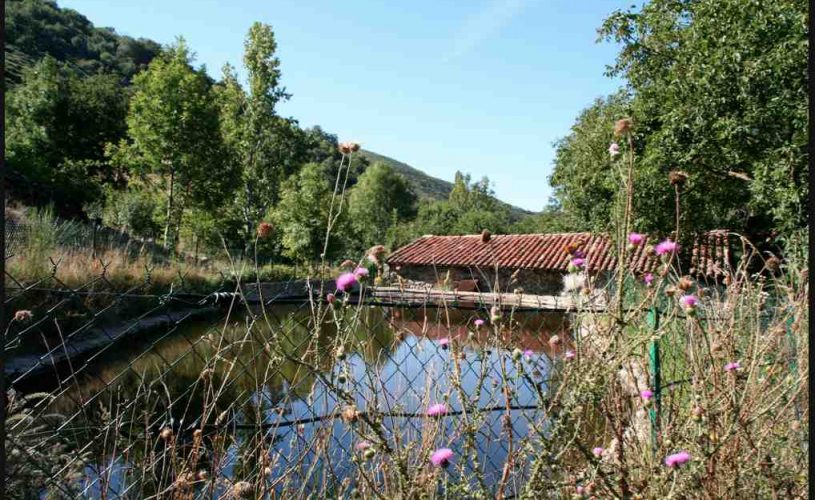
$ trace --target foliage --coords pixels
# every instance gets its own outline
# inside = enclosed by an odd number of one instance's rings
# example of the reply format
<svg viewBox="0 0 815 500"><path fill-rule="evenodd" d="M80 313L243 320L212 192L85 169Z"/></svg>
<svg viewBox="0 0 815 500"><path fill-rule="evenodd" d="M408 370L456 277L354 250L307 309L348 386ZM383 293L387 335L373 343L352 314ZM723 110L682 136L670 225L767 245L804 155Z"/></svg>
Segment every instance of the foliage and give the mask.
<svg viewBox="0 0 815 500"><path fill-rule="evenodd" d="M279 185L283 180L294 172L305 159L306 145L304 134L298 127L296 121L279 117L275 109L278 102L288 99L289 95L280 85L280 62L275 53L277 46L271 27L261 23L254 23L250 29L245 42L244 62L248 75L248 93L241 87L231 66L225 66L222 84L218 86L216 94L220 112L220 121L223 138L229 155L228 161L240 170L240 186L231 209L233 219L240 219L243 226L242 237L247 246L252 240L254 230L264 214L277 202Z"/></svg>
<svg viewBox="0 0 815 500"><path fill-rule="evenodd" d="M326 228L333 201L334 205L333 214L340 212L339 221L329 242L326 258L330 260L339 256L348 235L345 210L348 201L339 196L334 197L322 166L311 163L305 165L300 172L294 175L285 182L281 190L280 200L273 212L272 217L281 234L284 256L300 262L307 262L319 259L323 251L326 237Z"/></svg>
<svg viewBox="0 0 815 500"><path fill-rule="evenodd" d="M368 156L362 152L354 154L347 158L343 164L340 183L337 183L337 177L340 173L340 167L343 156L339 150L339 142L336 135L328 133L318 126L314 126L305 130L307 147L306 157L308 162L320 164L326 173L330 184L339 188L344 185L348 190L357 183L359 177L369 166Z"/></svg>
<svg viewBox="0 0 815 500"><path fill-rule="evenodd" d="M604 99L598 99L589 107L582 111L572 127L569 135L556 142L554 168L549 180L554 190L554 196L565 212L578 221L585 227L595 230L601 230L607 226L612 216L612 207L617 196L620 177L616 165L608 153L609 144L613 140L611 124L616 120L629 114L630 97L623 89ZM662 184L666 184L662 177L657 180Z"/></svg>
<svg viewBox="0 0 815 500"><path fill-rule="evenodd" d="M6 57L13 62L7 74L9 80L4 85L18 83L25 67L32 65L48 54L83 75L109 74L118 80L127 80L146 67L161 50L159 44L151 40L118 35L112 28L97 28L84 16L74 10L58 7L57 2L49 0L5 0L5 47Z"/></svg>
<svg viewBox="0 0 815 500"><path fill-rule="evenodd" d="M807 95L806 91L807 3L801 0L770 2L731 0L703 0L687 2L651 0L641 8L615 12L604 22L599 35L622 45L617 61L610 69L610 75L626 77L631 93L630 100L622 92L594 105L580 115L570 135L560 141L552 181L563 208L588 221L591 227L601 227L609 220L608 189L616 174L606 151L613 138L609 119L633 116L635 136L634 147L641 159L636 166L635 183L639 189L635 202L636 226L643 231L669 228L674 190L665 181L670 170L682 170L690 176L681 197L685 213L694 215L682 219L683 230L725 227L736 230L803 227L807 222Z"/></svg>
<svg viewBox="0 0 815 500"><path fill-rule="evenodd" d="M82 77L49 56L23 72L22 83L8 92L6 103L6 153L9 167L22 175L26 183L15 183L12 188L21 197L40 203L53 202L58 210L81 214L81 205L99 198L102 186L121 182L121 177L106 161L104 151L105 143L118 141L124 134L127 103L125 90L113 75L97 75Z"/></svg>
<svg viewBox="0 0 815 500"><path fill-rule="evenodd" d="M515 223L510 227L509 232L515 234L567 233L570 232L578 232L588 230L585 221L579 219L555 203L549 204L541 213L529 216Z"/></svg>
<svg viewBox="0 0 815 500"><path fill-rule="evenodd" d="M381 163L376 163L366 169L349 195L348 215L354 235L354 249L358 254L371 247L385 242L387 233L390 227L412 218L416 213L416 197L406 179L389 166Z"/></svg>
<svg viewBox="0 0 815 500"><path fill-rule="evenodd" d="M233 189L236 173L229 162L221 162L223 151L221 143L217 109L214 105L209 83L202 71L195 71L190 66L192 59L183 40L178 43L152 62L147 70L134 79L134 91L127 120L130 143L120 145L119 152L134 174L154 178L166 186L166 216L164 222L164 245L168 248L170 241L170 227L174 227L172 240L175 244L186 206L190 204L197 206L218 206ZM213 169L217 169L219 175L212 175Z"/></svg>

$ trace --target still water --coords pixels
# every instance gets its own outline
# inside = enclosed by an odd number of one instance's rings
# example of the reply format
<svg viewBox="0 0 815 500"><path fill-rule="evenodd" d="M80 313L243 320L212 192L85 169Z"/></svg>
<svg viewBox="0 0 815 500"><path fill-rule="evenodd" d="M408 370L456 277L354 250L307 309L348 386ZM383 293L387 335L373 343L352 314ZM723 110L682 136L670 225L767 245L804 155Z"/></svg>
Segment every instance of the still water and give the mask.
<svg viewBox="0 0 815 500"><path fill-rule="evenodd" d="M231 436L223 455L205 454L196 467L221 470L222 484L206 495L218 496L233 482L263 469L256 456L259 445L268 458L266 475L271 478L286 477L288 487L298 483L306 493L332 481L338 486L357 466L350 461L360 437L341 418L326 418L349 403L337 397L337 386L352 396L358 410L383 412L383 425L389 437L407 446L426 439L428 424L441 426L423 446L452 448L459 455L463 445L458 415L431 422L422 416L430 403L444 402L451 413L462 409L459 391L452 386L455 369L453 353L457 351L463 392L482 409L477 442L479 461L488 484L495 485L507 457L508 440L521 440L528 434L530 421L546 426L544 416L535 407L540 390L546 392L551 367L562 353L549 347L548 338L567 329L565 317L555 313L516 313L503 321L512 326L497 333L491 329L486 312L442 309L401 309L370 307L356 318L338 318L341 331L353 331L342 340L343 355L337 355L337 322L327 321L315 336L308 311L278 305L253 321L245 314L190 325L118 346L98 358L71 384L63 387L51 409L91 429L74 437L92 451L85 472L84 486L88 496L101 497L104 489L109 497L143 495L151 488L137 465L153 459L164 444L157 436L160 428L171 427L178 442L190 446L192 430L208 423L206 429ZM506 385L511 393L510 426L506 421ZM510 347L526 351L520 362L513 361ZM327 437L321 450L313 445L317 436ZM477 328L474 319L485 319L487 324ZM280 346L277 351L267 348L271 341ZM318 374L305 365L318 367Z"/></svg>

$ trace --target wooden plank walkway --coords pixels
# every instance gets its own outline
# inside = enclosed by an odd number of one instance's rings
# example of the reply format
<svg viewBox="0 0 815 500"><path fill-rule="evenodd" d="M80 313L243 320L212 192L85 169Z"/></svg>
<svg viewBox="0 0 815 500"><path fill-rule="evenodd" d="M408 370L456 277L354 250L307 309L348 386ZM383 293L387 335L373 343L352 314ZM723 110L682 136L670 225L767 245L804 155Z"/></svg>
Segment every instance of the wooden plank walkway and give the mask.
<svg viewBox="0 0 815 500"><path fill-rule="evenodd" d="M571 297L565 296L474 292L452 291L437 289L413 289L396 287L366 286L363 290L357 289L351 292L352 302L395 307L452 307L465 309L486 308L497 306L503 309L513 309L564 312L580 310L597 312L606 310L606 302L600 297L579 297L579 304ZM243 292L247 303L260 303L260 295L266 304L279 303L304 303L317 298L320 288L321 282L294 281L285 283L260 283L261 295L258 294L256 284L248 284L244 286ZM337 290L333 280L325 281L324 292L328 293Z"/></svg>

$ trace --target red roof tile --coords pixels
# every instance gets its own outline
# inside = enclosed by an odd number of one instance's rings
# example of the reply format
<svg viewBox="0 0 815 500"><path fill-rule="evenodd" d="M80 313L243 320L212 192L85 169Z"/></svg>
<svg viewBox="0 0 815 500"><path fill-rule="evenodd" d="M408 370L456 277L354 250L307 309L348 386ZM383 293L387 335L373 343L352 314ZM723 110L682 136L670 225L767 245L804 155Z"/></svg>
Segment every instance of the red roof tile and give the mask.
<svg viewBox="0 0 815 500"><path fill-rule="evenodd" d="M606 271L616 269L616 260L613 244L607 235L587 233L555 233L546 234L494 235L488 243L483 243L480 235L450 236L425 236L393 252L387 260L390 265L427 265L488 268L497 266L501 268L550 270L566 272L570 258L564 249L569 243L578 243L585 254L589 271ZM693 245L691 263L691 273L699 272L711 275L722 273L730 256L726 231L712 231L695 240ZM645 244L638 247L630 254L630 268L636 272L650 272L656 268L658 261L657 257L647 255L645 247L656 242L646 240Z"/></svg>

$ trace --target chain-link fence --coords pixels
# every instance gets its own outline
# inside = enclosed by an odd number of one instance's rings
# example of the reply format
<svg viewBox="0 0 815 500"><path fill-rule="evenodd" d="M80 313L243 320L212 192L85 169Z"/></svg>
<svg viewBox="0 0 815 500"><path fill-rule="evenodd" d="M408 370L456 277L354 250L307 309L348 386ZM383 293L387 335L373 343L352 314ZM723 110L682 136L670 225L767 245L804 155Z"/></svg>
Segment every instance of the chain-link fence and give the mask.
<svg viewBox="0 0 815 500"><path fill-rule="evenodd" d="M10 415L7 428L8 476L21 491L65 497L115 498L244 496L295 497L322 494L337 496L397 490L392 484L429 471L432 452L449 448L454 457L445 473L475 489L511 497L528 471L528 457L536 441L546 435L546 416L542 410L558 361L569 347L549 340L569 327L564 314L491 309L494 304L381 306L366 300L366 286L343 295L330 280L319 295L317 285L309 297L274 296L250 298L239 283L224 281L211 294L189 288L181 276L159 293L149 277L125 289L103 269L79 285L62 279L57 265L36 278L6 275L6 310L16 313L5 336Z"/></svg>
<svg viewBox="0 0 815 500"><path fill-rule="evenodd" d="M164 260L174 257L172 252L153 241L136 238L127 233L93 223L85 223L74 221L54 219L49 217L45 220L32 222L23 222L7 219L5 225L5 254L6 258L40 247L52 248L57 247L68 250L85 250L94 256L110 251L116 251L131 255L149 255L154 258Z"/></svg>
<svg viewBox="0 0 815 500"><path fill-rule="evenodd" d="M644 422L644 439L626 434L629 444L660 461L690 415L699 427L698 446L714 451L730 429L716 422L712 403L736 415L743 411L722 387L737 395L740 387L762 394L736 364L740 358L767 388L779 386L777 399L794 410L793 422L805 423L807 401L797 390L807 373L806 346L796 345L808 316L798 305L803 286L775 280L772 288L746 275L729 289L682 280L637 287L619 334L596 338L614 316L587 310L576 314L513 306L499 295L478 295L456 301L440 300L425 290L386 296L370 276L343 293L334 280L305 280L259 286L224 276L203 283L187 274L114 267L103 258L89 259L82 271L64 269L77 262L53 260L44 268L23 262L40 256L24 252L7 258L5 282L9 327L4 336L7 384L6 473L10 493L25 498L265 498L443 496L454 498L518 497L530 476L543 485L565 465L601 480L600 451L592 455L591 443L603 443ZM602 383L618 392L608 402L598 393L579 403L560 389L570 387L575 395L595 393L598 377L614 378L628 369L634 390L626 389L626 381ZM568 437L562 427L580 414L580 434ZM697 308L682 308L679 298L695 293ZM757 412L777 398L768 392L767 402L755 395ZM555 488L578 490L575 483L552 483ZM602 343L614 339L622 344L613 352ZM609 351L615 366L600 366ZM621 408L609 418L607 411L621 400ZM646 390L647 413L638 416ZM594 345L588 332L596 317ZM562 449L552 451L550 443L566 443ZM623 422L611 430L608 422Z"/></svg>

